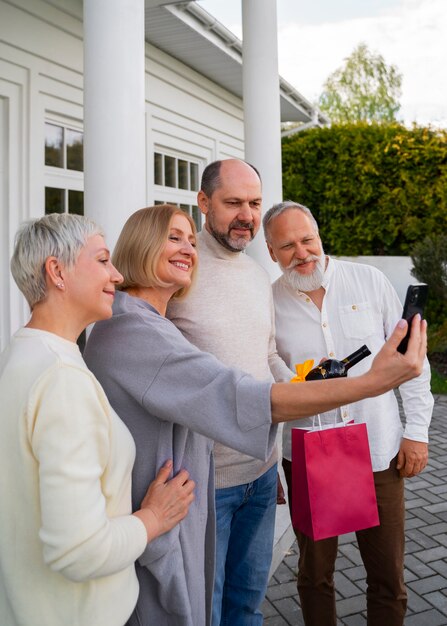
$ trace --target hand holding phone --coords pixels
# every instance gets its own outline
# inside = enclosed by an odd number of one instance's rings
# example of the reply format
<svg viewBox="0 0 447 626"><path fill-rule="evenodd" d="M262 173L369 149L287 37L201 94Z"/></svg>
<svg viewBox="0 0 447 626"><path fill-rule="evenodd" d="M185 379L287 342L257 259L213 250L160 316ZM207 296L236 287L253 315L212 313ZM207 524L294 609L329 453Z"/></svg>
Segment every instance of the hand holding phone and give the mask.
<svg viewBox="0 0 447 626"><path fill-rule="evenodd" d="M411 322L416 314L420 314L422 319L427 298L428 290L427 284L423 283L411 285L407 288L407 292L403 310L402 318L408 322L408 328L407 333L403 340L400 343L397 349L400 353L404 354L407 350L411 329Z"/></svg>

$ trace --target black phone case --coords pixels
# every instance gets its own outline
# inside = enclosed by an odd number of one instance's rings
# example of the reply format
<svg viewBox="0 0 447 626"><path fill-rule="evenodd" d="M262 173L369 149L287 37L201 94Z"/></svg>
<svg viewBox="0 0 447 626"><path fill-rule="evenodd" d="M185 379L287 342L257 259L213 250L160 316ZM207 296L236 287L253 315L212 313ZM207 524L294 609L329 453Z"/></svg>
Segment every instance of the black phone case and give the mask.
<svg viewBox="0 0 447 626"><path fill-rule="evenodd" d="M427 284L423 283L415 284L408 287L402 315L403 319L406 319L409 325L406 336L404 338L400 343L397 349L400 353L404 354L407 350L411 329L411 322L415 315L419 313L422 319L427 298L428 290Z"/></svg>

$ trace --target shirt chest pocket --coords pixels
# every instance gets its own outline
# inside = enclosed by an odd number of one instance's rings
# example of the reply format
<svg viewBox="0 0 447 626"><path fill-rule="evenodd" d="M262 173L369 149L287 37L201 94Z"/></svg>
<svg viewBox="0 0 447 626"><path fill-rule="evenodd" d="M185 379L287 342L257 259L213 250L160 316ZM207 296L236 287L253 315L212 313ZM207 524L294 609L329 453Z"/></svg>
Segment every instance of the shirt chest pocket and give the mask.
<svg viewBox="0 0 447 626"><path fill-rule="evenodd" d="M357 302L349 305L339 306L339 318L345 336L349 338L354 338L363 339L374 334L374 314L370 304L367 302Z"/></svg>

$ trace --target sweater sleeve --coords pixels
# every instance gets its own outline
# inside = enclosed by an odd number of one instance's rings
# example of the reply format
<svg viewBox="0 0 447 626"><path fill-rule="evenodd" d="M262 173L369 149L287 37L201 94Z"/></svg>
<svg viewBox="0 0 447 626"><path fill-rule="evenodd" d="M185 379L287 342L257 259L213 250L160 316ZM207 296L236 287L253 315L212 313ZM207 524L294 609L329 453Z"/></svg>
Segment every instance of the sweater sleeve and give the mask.
<svg viewBox="0 0 447 626"><path fill-rule="evenodd" d="M118 344L125 341L126 350L121 352L120 371L133 372L126 379L126 389L151 414L163 420L179 424L218 442L264 461L270 456L275 440L277 427L271 424L270 383L256 380L238 369L226 367L213 355L201 351L187 341L173 323L164 318L148 318L132 316L114 337Z"/></svg>
<svg viewBox="0 0 447 626"><path fill-rule="evenodd" d="M257 381L250 376L236 369L226 367L211 355L188 346L184 351L177 350L170 353L158 371L143 397L143 404L148 411L161 419L178 423L220 443L265 461L270 456L275 440L277 428L271 423L270 395L271 383Z"/></svg>
<svg viewBox="0 0 447 626"><path fill-rule="evenodd" d="M106 510L107 503L114 498L113 488L118 494L122 486L113 484L109 494L104 494L102 478L107 471L110 448L110 409L105 399L101 397L89 372L73 367L58 364L42 376L35 387L28 404L29 441L38 465L41 512L41 527L39 533L43 546L44 560L49 567L73 581L80 581L110 575L128 567L140 556L146 545L146 532L141 520L129 514L110 517Z"/></svg>

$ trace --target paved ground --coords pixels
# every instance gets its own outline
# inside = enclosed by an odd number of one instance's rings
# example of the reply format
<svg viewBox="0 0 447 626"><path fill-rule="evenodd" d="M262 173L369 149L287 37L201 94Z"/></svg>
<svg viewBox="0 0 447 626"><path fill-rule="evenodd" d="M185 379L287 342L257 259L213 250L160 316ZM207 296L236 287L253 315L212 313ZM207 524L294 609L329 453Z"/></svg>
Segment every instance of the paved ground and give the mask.
<svg viewBox="0 0 447 626"><path fill-rule="evenodd" d="M405 574L409 595L408 610L404 626L447 626L447 396L436 396L435 407L430 433L430 458L429 465L420 476L406 481L406 551ZM341 537L336 568L337 612L340 626L366 626L365 576L354 534ZM300 626L304 624L297 596L296 586L297 548L295 543L276 571L270 582L266 599L263 606L264 626Z"/></svg>

